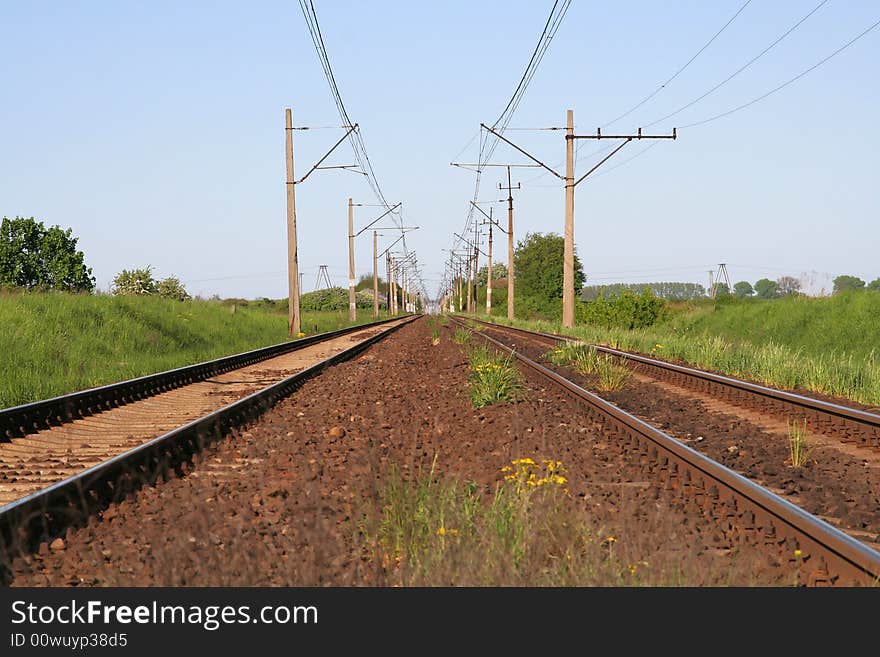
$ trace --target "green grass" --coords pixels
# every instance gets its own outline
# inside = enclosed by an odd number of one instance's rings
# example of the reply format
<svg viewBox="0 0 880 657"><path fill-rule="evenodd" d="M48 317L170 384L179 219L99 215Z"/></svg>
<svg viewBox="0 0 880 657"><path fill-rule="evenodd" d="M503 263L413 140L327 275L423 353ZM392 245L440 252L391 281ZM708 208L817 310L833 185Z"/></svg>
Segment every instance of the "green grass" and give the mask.
<svg viewBox="0 0 880 657"><path fill-rule="evenodd" d="M367 509L361 530L366 544L373 547L366 558L381 567L390 583L412 586L536 586L637 585L645 583L644 573L616 557L605 532L589 523L565 491L565 469L559 461L545 460L539 463L529 458L515 460L503 469L505 477L487 497L477 483L440 478L434 465L411 482L392 466L384 480L377 509Z"/></svg>
<svg viewBox="0 0 880 657"><path fill-rule="evenodd" d="M474 407L478 408L504 401L512 401L523 398L524 388L522 377L519 371L513 363L513 355L504 356L490 351L484 344L472 348L469 352L469 363L468 392Z"/></svg>
<svg viewBox="0 0 880 657"><path fill-rule="evenodd" d="M238 304L234 313L229 305L214 301L195 301L181 302L151 297L124 297L77 295L58 293L7 293L0 293L0 409L271 345L288 340L286 312L258 304L244 306ZM302 331L309 334L336 329L348 324L347 311L303 314ZM370 313L359 313L360 322L372 321Z"/></svg>
<svg viewBox="0 0 880 657"><path fill-rule="evenodd" d="M772 300L750 299L717 304L714 310L711 304L699 304L676 313L660 327L672 333L705 333L722 337L729 342L740 342L761 345L769 342L795 350L800 349L809 356L831 352L844 358L865 359L880 346L880 293L867 291L816 298L795 296Z"/></svg>
<svg viewBox="0 0 880 657"><path fill-rule="evenodd" d="M654 355L659 358L681 362L786 389L801 389L846 398L869 405L880 406L880 354L874 350L880 343L880 294L867 291L827 298L792 298L769 301L757 300L719 304L714 311L709 304L699 304L675 313L670 320L643 330L605 329L586 325L564 330L560 322L514 320L515 325L546 332L572 335L583 341ZM507 324L507 319L493 318L498 323Z"/></svg>

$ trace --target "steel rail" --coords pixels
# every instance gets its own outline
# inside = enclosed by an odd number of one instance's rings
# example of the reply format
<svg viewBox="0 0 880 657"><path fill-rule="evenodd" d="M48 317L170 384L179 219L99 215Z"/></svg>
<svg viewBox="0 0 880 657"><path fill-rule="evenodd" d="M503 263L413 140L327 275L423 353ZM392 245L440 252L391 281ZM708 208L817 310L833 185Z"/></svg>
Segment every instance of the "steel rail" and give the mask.
<svg viewBox="0 0 880 657"><path fill-rule="evenodd" d="M880 554L838 529L686 445L493 338L477 331L483 339L514 356L532 370L560 386L586 404L593 415L610 423L639 447L641 454L654 463L653 472L662 478L666 486L692 498L709 515L736 524L741 532L750 533L776 549L783 559L798 549L810 583L836 585L877 585L880 581ZM460 325L470 329L462 320L453 318ZM728 526L728 533L737 534Z"/></svg>
<svg viewBox="0 0 880 657"><path fill-rule="evenodd" d="M663 379L675 375L673 381L686 385L697 382L700 389L727 397L734 403L743 402L750 407L773 407L777 411L793 410L799 413L807 413L802 419L806 420L809 427L822 433L837 435L848 441L858 441L862 446L880 450L880 414L850 407L746 381L732 377L672 363L638 354L599 345L593 345L596 350L630 362L638 363L654 371ZM467 317L472 321L492 327L556 341L578 341L576 337L540 332ZM761 399L753 402L749 400L749 396L756 396ZM735 398L737 393L744 394L740 399Z"/></svg>
<svg viewBox="0 0 880 657"><path fill-rule="evenodd" d="M242 353L106 385L0 410L0 442L9 442L12 438L19 437L149 397L164 392L312 345L334 337L395 321L402 317L397 317L326 332Z"/></svg>
<svg viewBox="0 0 880 657"><path fill-rule="evenodd" d="M421 315L394 318L401 323L269 386L186 424L36 492L0 507L0 557L9 557L31 550L40 542L58 534L65 529L87 517L110 501L118 501L127 493L167 475L171 470L186 471L186 460L205 446L223 437L229 432L253 420L297 389L304 382L329 366L351 358ZM0 559L0 583L8 573L2 573L4 559ZM335 337L340 333L335 331L321 335Z"/></svg>

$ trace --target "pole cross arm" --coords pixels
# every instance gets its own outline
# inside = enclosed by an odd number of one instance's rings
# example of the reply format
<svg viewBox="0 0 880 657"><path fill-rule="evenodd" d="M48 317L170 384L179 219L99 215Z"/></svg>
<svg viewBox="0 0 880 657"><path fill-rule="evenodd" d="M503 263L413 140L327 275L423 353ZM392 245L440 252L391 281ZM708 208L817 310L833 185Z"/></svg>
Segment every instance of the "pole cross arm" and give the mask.
<svg viewBox="0 0 880 657"><path fill-rule="evenodd" d="M563 176L533 156L526 151L515 144L481 122L481 127L487 130L506 143L525 155L534 162L547 170L558 178L564 180L564 176Z"/></svg>
<svg viewBox="0 0 880 657"><path fill-rule="evenodd" d="M463 241L469 246L475 249L480 253L489 257L486 253L481 250L477 244L469 240L454 232L453 234L457 237Z"/></svg>
<svg viewBox="0 0 880 657"><path fill-rule="evenodd" d="M627 144L634 140L645 139L676 139L676 132L674 128L671 135L642 135L640 128L636 135L624 135L610 136L602 135L599 128L596 135L575 135L567 136L567 138L578 139L623 139L624 141L611 152L576 181L572 183L572 187L576 187L579 184L587 177L618 152Z"/></svg>
<svg viewBox="0 0 880 657"><path fill-rule="evenodd" d="M352 236L356 237L368 229L380 220L386 216L391 213L397 208L403 204L401 202L390 208L385 212L362 229Z"/></svg>
<svg viewBox="0 0 880 657"><path fill-rule="evenodd" d="M322 162L359 126L356 124L350 128L325 154L301 179L295 182L295 184L300 184L314 171L319 168Z"/></svg>
<svg viewBox="0 0 880 657"><path fill-rule="evenodd" d="M647 139L677 139L676 128L672 128L672 133L667 135L643 135L640 127L635 135L602 135L601 128L597 128L596 135L566 135L566 139Z"/></svg>

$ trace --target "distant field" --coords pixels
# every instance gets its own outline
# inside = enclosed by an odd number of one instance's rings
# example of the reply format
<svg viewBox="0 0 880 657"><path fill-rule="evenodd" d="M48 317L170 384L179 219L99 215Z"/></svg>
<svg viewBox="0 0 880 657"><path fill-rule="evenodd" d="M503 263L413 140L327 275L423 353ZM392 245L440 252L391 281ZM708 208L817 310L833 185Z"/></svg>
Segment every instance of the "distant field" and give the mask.
<svg viewBox="0 0 880 657"><path fill-rule="evenodd" d="M871 290L819 298L791 297L774 300L761 300L753 299L718 305L714 311L711 305L704 305L676 315L662 326L674 331L706 332L729 340L761 344L771 341L815 356L833 353L861 358L869 356L872 351L880 352L880 294Z"/></svg>
<svg viewBox="0 0 880 657"><path fill-rule="evenodd" d="M193 301L181 302L153 297L121 297L61 294L2 293L0 300L0 408L12 406L275 344L288 340L286 309L259 302L238 302L234 314L230 304L217 301ZM308 334L328 331L348 325L347 312L303 313L302 330ZM360 311L359 322L372 321L371 313Z"/></svg>
<svg viewBox="0 0 880 657"><path fill-rule="evenodd" d="M788 298L769 301L749 300L718 304L716 308L706 303L683 306L673 310L670 318L649 328L636 330L608 329L584 325L563 331L560 322L534 322L515 320L516 325L575 335L591 342L601 342L671 360L681 360L697 366L787 389L803 389L851 399L866 404L880 406L880 293L863 291L823 298Z"/></svg>

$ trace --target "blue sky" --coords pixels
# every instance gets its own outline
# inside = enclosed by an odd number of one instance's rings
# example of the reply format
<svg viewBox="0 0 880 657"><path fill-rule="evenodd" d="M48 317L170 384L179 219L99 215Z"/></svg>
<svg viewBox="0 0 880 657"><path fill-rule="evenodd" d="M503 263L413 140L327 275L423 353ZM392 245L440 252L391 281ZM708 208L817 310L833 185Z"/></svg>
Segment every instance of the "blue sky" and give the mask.
<svg viewBox="0 0 880 657"><path fill-rule="evenodd" d="M297 2L0 2L0 153L0 216L34 216L48 224L72 228L102 290L122 268L153 266L156 276L178 275L192 294L276 298L287 296L283 110L291 106L298 126L339 126L339 119ZM726 261L733 281L802 274L809 289L828 292L831 277L845 273L871 280L880 276L880 187L877 183L880 27L805 77L746 110L689 130L612 170L645 147L631 143L576 190L575 242L589 282L708 281L708 270ZM464 227L474 174L449 165L476 157L476 142L459 154L484 121L490 125L506 106L533 49L553 2L314 2L334 73L349 114L360 125L369 155L388 201L403 201L405 222L422 227L406 238L418 257L429 294L436 293L453 236ZM691 58L743 4L743 0L602 3L574 0L510 125L522 128L561 126L570 107L579 133L592 132L637 103ZM819 61L880 19L877 1L830 0L788 37L718 91L650 130L664 132L729 110L762 94ZM755 0L680 76L638 110L607 129L633 131L695 99L755 56L818 4L818 0ZM332 169L317 172L297 188L300 265L305 291L314 288L319 265L327 264L334 284L347 280L347 202L376 203L362 176ZM524 168L513 179L525 183L516 196L516 232L563 232L563 189L555 179ZM302 175L341 134L337 129L296 132L296 169ZM512 131L507 135L553 166L565 158L561 132ZM366 232L356 242L357 274L371 272L371 242ZM581 142L579 175L598 160L588 154L607 143ZM482 200L502 198L491 191L502 178L499 168L484 174ZM516 152L499 145L494 161L524 161ZM353 155L345 144L327 164L351 164ZM356 230L372 219L376 208L356 208Z"/></svg>

